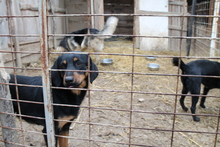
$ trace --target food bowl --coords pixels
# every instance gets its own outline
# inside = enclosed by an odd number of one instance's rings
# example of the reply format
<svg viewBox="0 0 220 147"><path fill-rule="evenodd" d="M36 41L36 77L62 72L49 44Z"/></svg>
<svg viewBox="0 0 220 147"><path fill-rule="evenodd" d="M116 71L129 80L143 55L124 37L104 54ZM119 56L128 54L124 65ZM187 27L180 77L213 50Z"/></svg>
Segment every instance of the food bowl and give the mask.
<svg viewBox="0 0 220 147"><path fill-rule="evenodd" d="M102 65L112 65L113 63L113 59L103 59L101 62Z"/></svg>
<svg viewBox="0 0 220 147"><path fill-rule="evenodd" d="M148 67L151 71L158 71L160 67L160 65L155 63L150 63L149 62Z"/></svg>
<svg viewBox="0 0 220 147"><path fill-rule="evenodd" d="M146 59L151 61L156 60L156 57L154 56L146 56Z"/></svg>

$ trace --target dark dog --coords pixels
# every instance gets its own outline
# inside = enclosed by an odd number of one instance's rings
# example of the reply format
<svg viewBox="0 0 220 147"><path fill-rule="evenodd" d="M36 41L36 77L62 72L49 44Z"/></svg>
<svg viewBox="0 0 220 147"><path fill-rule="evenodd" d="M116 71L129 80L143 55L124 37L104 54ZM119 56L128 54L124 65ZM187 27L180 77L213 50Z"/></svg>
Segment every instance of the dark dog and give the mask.
<svg viewBox="0 0 220 147"><path fill-rule="evenodd" d="M90 48L94 50L96 52L101 52L104 47L104 40L105 38L109 38L112 36L103 36L106 35L112 35L114 32L117 26L118 22L118 18L112 16L108 18L104 28L102 31L96 30L98 29L90 28L91 29L86 28L70 33L71 34L81 35L85 35L85 36L66 36L62 39L57 48L57 51L75 51L78 49L80 50L78 51L83 51L85 49ZM85 34L100 34L100 36L95 36L89 37ZM97 54L96 59L96 63L99 63L99 57ZM89 29L89 33L88 31Z"/></svg>
<svg viewBox="0 0 220 147"><path fill-rule="evenodd" d="M63 54L57 58L51 69L58 69L64 71L51 71L51 76L52 86L56 87L77 88L87 88L90 81L90 84L95 80L98 75L98 72L88 72L91 71L98 71L97 67L90 58L88 62L88 55L84 54ZM66 121L70 121L74 120L77 116L79 111L79 106L83 100L86 94L86 90L70 89L52 89L53 103L58 104L63 104L74 105L73 107L63 106L53 106L54 114L54 119L58 119L60 121L54 121L55 131L56 135L68 136L69 132L69 127L71 123ZM41 87L34 87L18 86L18 95L20 100L39 102L43 102L43 91ZM40 117L45 118L44 109L44 105L40 104L24 102L20 102L20 106L21 114L36 117ZM22 76L17 75L16 78L18 84L33 85L42 85L42 77L38 76L34 77ZM46 127L44 119L40 119L27 117L23 117L23 119L30 123L32 123L44 126L43 133L46 133ZM59 147L68 147L68 139L60 137L58 139L56 136L56 147L59 140ZM15 99L17 98L16 93L16 87L10 84L10 90L12 98ZM15 100L13 103L15 113L18 112L18 105ZM11 75L10 83L15 83L14 79L15 77ZM83 71L72 71L74 70L85 70ZM47 144L46 135L45 140ZM87 76L90 75L90 77Z"/></svg>
<svg viewBox="0 0 220 147"><path fill-rule="evenodd" d="M183 76L184 75L195 75L200 76L198 75L207 76L220 76L220 63L218 62L206 60L199 60L193 61L187 64L184 63L181 59L177 58L173 58L173 62L174 66L179 66L182 71ZM219 78L209 77L202 77L182 76L181 79L183 85L182 94L186 94L189 92L194 95L198 95L200 94L201 84L205 85L204 86L203 95L205 95L207 95L210 89L216 88L220 88L220 80ZM191 113L194 114L196 113L196 105L198 101L199 97L197 96L192 96ZM185 96L181 96L180 101L181 106L184 111L188 111L188 109L184 104L184 102ZM205 109L205 105L204 105L206 98L207 97L203 96L201 99L200 106ZM194 115L192 116L194 121L200 121L200 119L196 116Z"/></svg>

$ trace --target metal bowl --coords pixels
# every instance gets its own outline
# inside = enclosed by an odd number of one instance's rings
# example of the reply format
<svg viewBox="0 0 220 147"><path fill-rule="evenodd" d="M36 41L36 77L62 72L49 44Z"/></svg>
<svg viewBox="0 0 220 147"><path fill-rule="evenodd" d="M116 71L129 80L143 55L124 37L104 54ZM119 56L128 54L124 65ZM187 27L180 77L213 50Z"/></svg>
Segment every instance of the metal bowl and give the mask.
<svg viewBox="0 0 220 147"><path fill-rule="evenodd" d="M156 57L154 56L146 56L146 59L151 61L156 60Z"/></svg>
<svg viewBox="0 0 220 147"><path fill-rule="evenodd" d="M149 62L148 67L151 71L158 71L160 67L160 65L155 63L150 63Z"/></svg>
<svg viewBox="0 0 220 147"><path fill-rule="evenodd" d="M112 65L113 63L113 59L103 59L101 62L102 65Z"/></svg>

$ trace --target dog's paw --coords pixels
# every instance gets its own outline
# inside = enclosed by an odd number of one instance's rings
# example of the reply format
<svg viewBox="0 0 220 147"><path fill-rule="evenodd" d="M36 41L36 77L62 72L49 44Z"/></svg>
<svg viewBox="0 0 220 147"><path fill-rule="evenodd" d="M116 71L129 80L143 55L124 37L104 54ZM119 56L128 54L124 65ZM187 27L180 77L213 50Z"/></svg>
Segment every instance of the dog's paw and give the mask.
<svg viewBox="0 0 220 147"><path fill-rule="evenodd" d="M187 109L189 108L185 107L182 109L186 112L189 110Z"/></svg>
<svg viewBox="0 0 220 147"><path fill-rule="evenodd" d="M59 46L56 48L57 53L58 52L64 52L65 50L63 47Z"/></svg>
<svg viewBox="0 0 220 147"><path fill-rule="evenodd" d="M201 104L199 105L203 108L205 108L207 107L203 104Z"/></svg>
<svg viewBox="0 0 220 147"><path fill-rule="evenodd" d="M200 118L196 116L193 116L193 120L196 122L199 122L200 120Z"/></svg>

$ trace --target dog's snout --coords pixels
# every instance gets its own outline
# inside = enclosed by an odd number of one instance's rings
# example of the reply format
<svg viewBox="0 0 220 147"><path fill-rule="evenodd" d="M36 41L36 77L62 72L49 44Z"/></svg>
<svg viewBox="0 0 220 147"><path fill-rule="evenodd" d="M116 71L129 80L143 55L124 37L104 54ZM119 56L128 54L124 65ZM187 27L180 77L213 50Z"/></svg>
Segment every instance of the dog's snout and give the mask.
<svg viewBox="0 0 220 147"><path fill-rule="evenodd" d="M66 83L69 83L73 82L74 78L73 80L73 77L66 77L65 80Z"/></svg>

